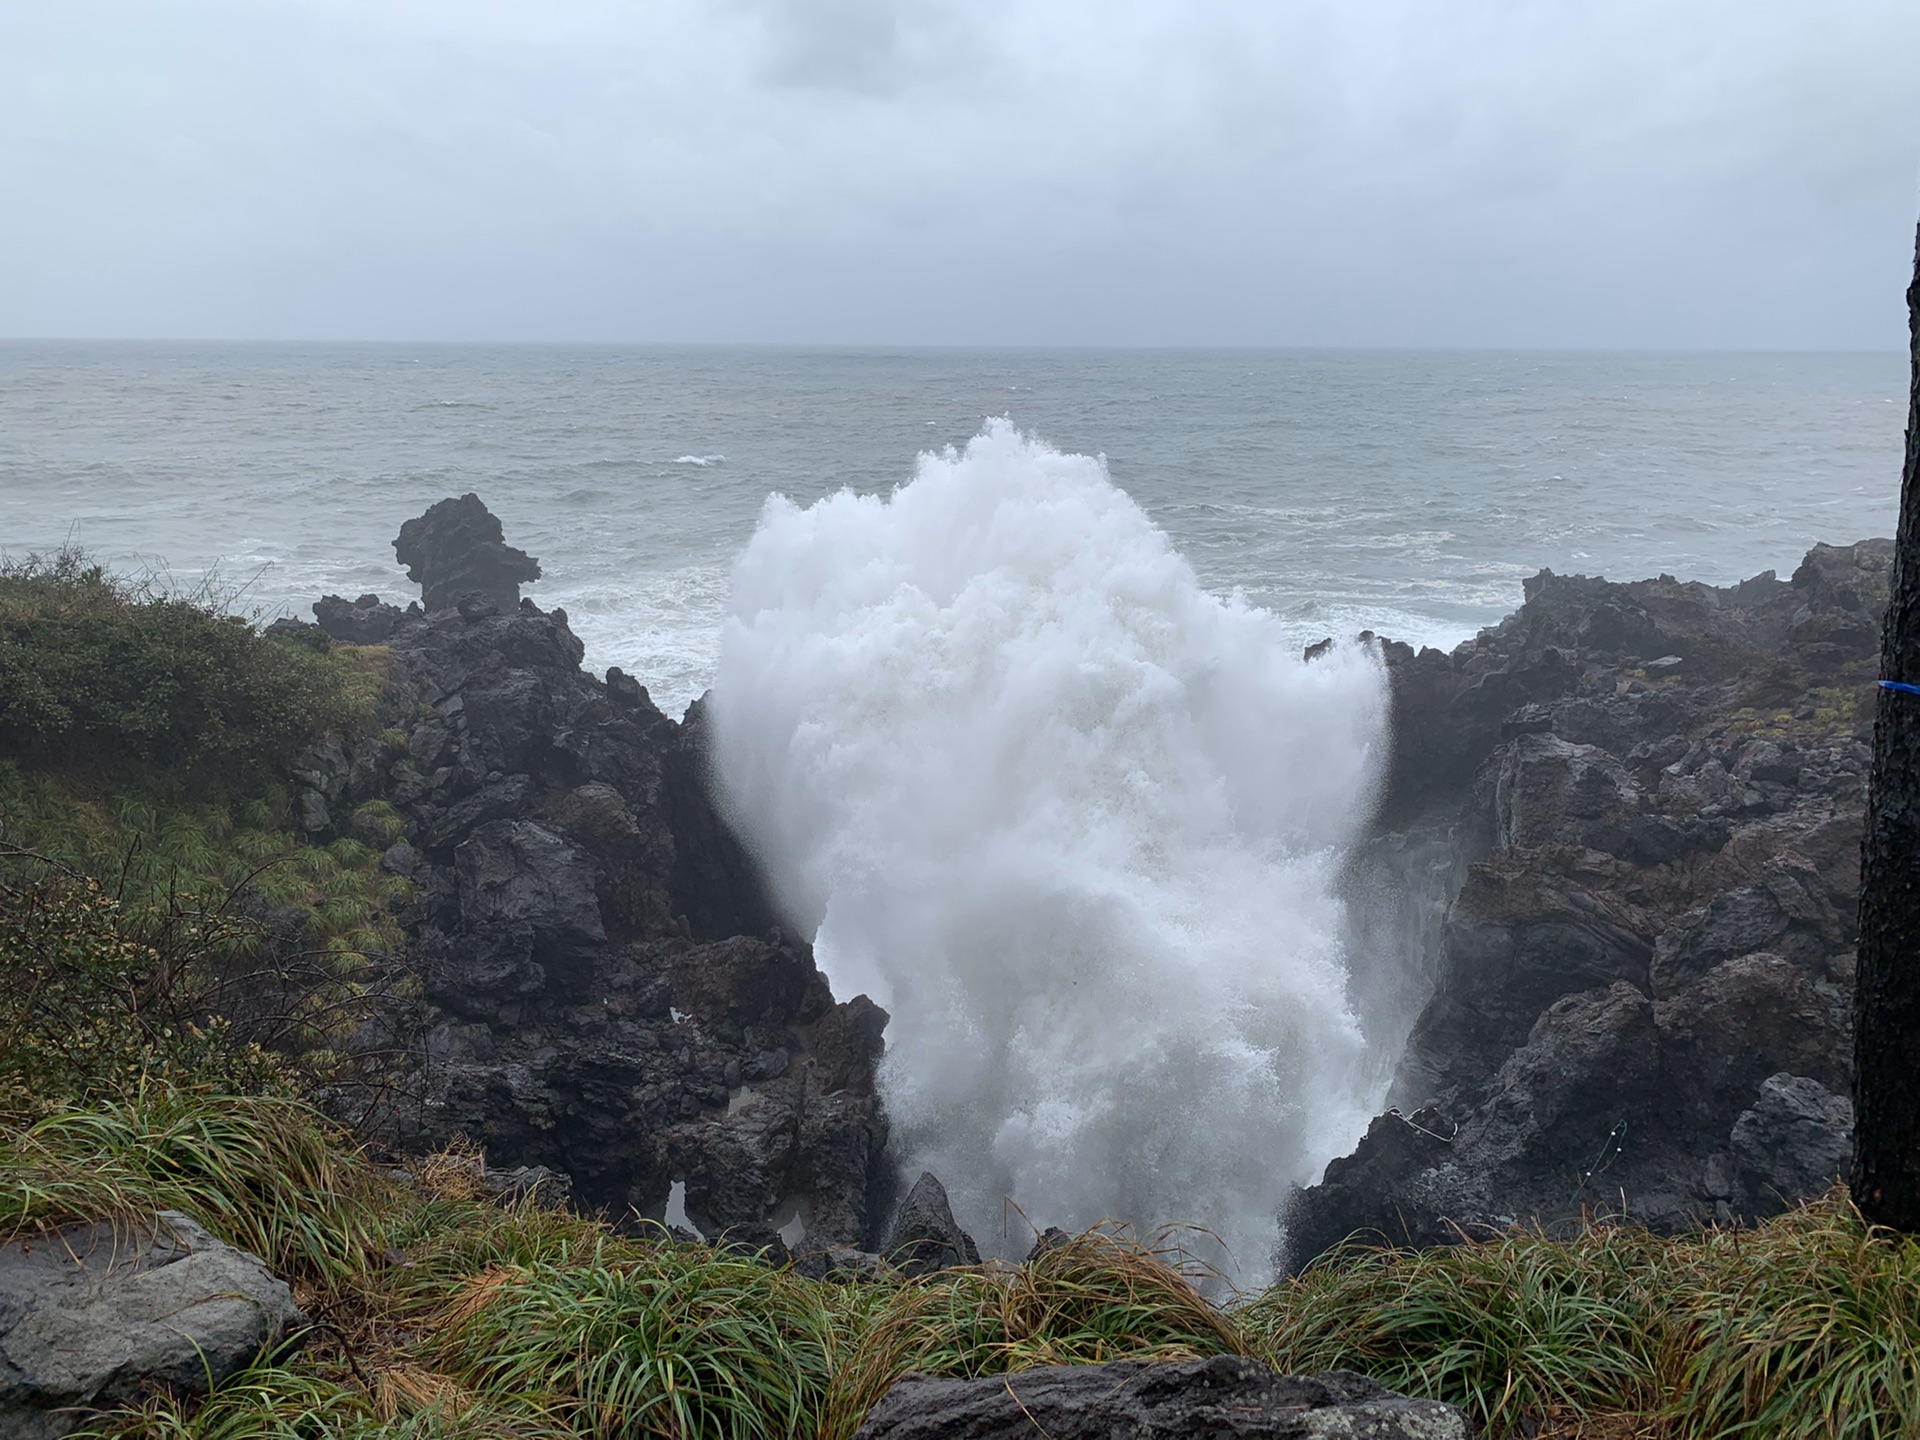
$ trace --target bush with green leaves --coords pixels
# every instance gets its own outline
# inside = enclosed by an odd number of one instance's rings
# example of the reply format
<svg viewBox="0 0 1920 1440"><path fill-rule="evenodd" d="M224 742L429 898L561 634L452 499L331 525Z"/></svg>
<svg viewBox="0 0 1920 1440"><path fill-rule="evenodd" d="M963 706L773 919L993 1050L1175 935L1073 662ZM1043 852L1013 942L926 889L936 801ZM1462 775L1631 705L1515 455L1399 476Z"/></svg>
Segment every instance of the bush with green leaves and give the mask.
<svg viewBox="0 0 1920 1440"><path fill-rule="evenodd" d="M241 616L223 613L200 598L179 598L115 575L68 549L49 559L34 557L0 567L0 750L39 765L117 771L145 767L181 768L227 776L263 774L283 766L317 735L370 717L379 692L348 659L259 633Z"/></svg>
<svg viewBox="0 0 1920 1440"><path fill-rule="evenodd" d="M152 1079L235 1094L286 1093L289 1083L279 1063L257 1045L237 1041L226 1019L213 1014L198 1000L207 958L242 943L251 927L231 913L174 912L160 934L138 935L126 924L122 906L89 878L52 875L32 866L26 873L0 873L0 1058L0 1117L24 1118L127 1094Z"/></svg>

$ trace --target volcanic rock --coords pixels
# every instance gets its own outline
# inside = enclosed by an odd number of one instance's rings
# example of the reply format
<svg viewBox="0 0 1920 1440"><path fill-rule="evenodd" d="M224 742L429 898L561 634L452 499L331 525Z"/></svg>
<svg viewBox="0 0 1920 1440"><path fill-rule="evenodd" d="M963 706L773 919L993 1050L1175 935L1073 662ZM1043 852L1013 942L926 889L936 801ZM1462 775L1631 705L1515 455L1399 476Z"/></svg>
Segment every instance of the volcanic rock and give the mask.
<svg viewBox="0 0 1920 1440"><path fill-rule="evenodd" d="M373 1141L403 1150L434 1149L460 1137L484 1147L488 1164L568 1176L577 1202L619 1216L662 1217L673 1182L684 1182L688 1217L705 1236L762 1237L781 1215L803 1214L810 1248L871 1244L887 1128L873 1080L887 1016L864 995L838 1005L805 944L778 930L760 875L710 800L699 706L678 726L627 676L610 685L581 670L583 647L562 613L517 600L517 584L538 574L475 497L442 502L404 527L395 548L426 586L426 607L403 612L383 639L391 677L370 737L314 747L295 766L295 813L332 833L382 833L383 868L411 883L397 916L408 938L403 953L383 958L370 989L387 997L355 1042L355 1052L382 1072L383 1086L370 1094L342 1089L334 1107ZM405 833L383 839L396 815Z"/></svg>
<svg viewBox="0 0 1920 1440"><path fill-rule="evenodd" d="M1040 1434L1051 1440L1182 1440L1199 1435L1219 1440L1301 1440L1346 1436L1380 1440L1467 1440L1473 1432L1463 1414L1447 1404L1405 1397L1361 1375L1339 1371L1316 1376L1288 1376L1240 1356L1219 1356L1201 1360L1041 1367L1003 1376L950 1380L911 1375L896 1383L861 1425L856 1440L1021 1440Z"/></svg>
<svg viewBox="0 0 1920 1440"><path fill-rule="evenodd" d="M1424 898L1420 917L1361 923L1357 981L1393 968L1365 949L1397 944L1431 989L1411 1028L1383 1117L1288 1208L1291 1263L1298 1266L1357 1231L1398 1244L1426 1244L1515 1224L1617 1214L1668 1232L1706 1221L1747 1222L1827 1188L1852 1122L1836 1103L1850 1085L1850 1005L1860 832L1880 619L1887 601L1892 542L1872 539L1850 547L1816 546L1788 583L1768 573L1723 589L1663 578L1626 584L1540 572L1517 613L1449 653L1385 645L1397 729L1381 833L1361 851L1355 902L1362 912L1395 889Z"/></svg>
<svg viewBox="0 0 1920 1440"><path fill-rule="evenodd" d="M492 603L493 613L505 614L518 607L520 585L541 578L539 563L523 551L505 545L502 524L471 491L459 498L439 501L419 517L405 523L393 544L397 560L408 569L409 578L422 587L424 605L429 614L454 607L463 599L477 594ZM323 627L329 622L318 604L315 608Z"/></svg>
<svg viewBox="0 0 1920 1440"><path fill-rule="evenodd" d="M906 1197L882 1247L882 1254L904 1275L916 1277L963 1265L978 1265L981 1258L974 1241L959 1226L952 1213L944 1186L931 1172L922 1172Z"/></svg>
<svg viewBox="0 0 1920 1440"><path fill-rule="evenodd" d="M182 1394L202 1393L246 1365L305 1321L286 1286L257 1257L224 1244L182 1213L164 1211L145 1224L90 1223L18 1238L0 1248L0 1433L18 1440L51 1440L81 1427L95 1413L160 1388Z"/></svg>
<svg viewBox="0 0 1920 1440"><path fill-rule="evenodd" d="M1851 1158L1853 1115L1851 1102L1808 1077L1779 1073L1762 1082L1755 1104L1735 1121L1729 1140L1736 1176L1754 1205L1770 1208L1822 1190L1844 1177Z"/></svg>
<svg viewBox="0 0 1920 1440"><path fill-rule="evenodd" d="M330 639L355 645L371 645L385 643L406 616L400 607L382 602L377 594L368 593L351 603L338 596L329 595L314 603L312 608L319 626Z"/></svg>

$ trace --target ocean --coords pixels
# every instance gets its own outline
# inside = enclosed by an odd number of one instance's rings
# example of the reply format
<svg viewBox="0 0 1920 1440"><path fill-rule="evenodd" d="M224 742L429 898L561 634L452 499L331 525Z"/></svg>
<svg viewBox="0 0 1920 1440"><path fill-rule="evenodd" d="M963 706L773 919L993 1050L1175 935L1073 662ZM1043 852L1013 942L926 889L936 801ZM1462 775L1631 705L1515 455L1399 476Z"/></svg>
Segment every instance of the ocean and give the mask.
<svg viewBox="0 0 1920 1440"><path fill-rule="evenodd" d="M1892 533L1907 386L1899 354L681 349L589 346L367 345L0 341L0 550L15 558L73 540L116 568L161 570L188 586L213 568L246 613L303 615L320 594L414 596L390 549L400 524L440 497L477 491L546 573L529 592L542 606L565 606L594 666L622 665L674 714L712 682L730 571L771 491L807 503L842 488L883 493L911 479L918 454L964 444L995 416L1064 451L1104 456L1110 475L1174 541L1210 592L1244 594L1301 643L1361 629L1447 647L1509 612L1539 567L1632 579L1663 572L1720 583L1793 566L1810 544Z"/></svg>
<svg viewBox="0 0 1920 1440"><path fill-rule="evenodd" d="M565 607L595 666L621 664L673 712L712 685L716 793L841 998L867 992L892 1013L881 1076L898 1164L944 1177L960 1220L992 1250L1018 1257L1026 1240L1004 1235L1007 1198L1038 1225L1189 1223L1222 1273L1251 1284L1273 1273L1284 1197L1350 1149L1376 1111L1426 982L1422 956L1365 954L1344 893L1342 859L1371 821L1389 741L1386 676L1359 630L1447 646L1511 611L1537 568L1634 578L1662 572L1720 582L1793 566L1810 544L1888 533L1895 519L1905 391L1901 356L663 350L583 348L15 344L0 348L0 542L13 557L75 541L119 569L149 567L190 588L210 572L248 614L300 613L321 592L412 597L389 547L402 522L443 496L477 491L545 569L535 600ZM1309 664L1299 647L1330 634L1343 642Z"/></svg>

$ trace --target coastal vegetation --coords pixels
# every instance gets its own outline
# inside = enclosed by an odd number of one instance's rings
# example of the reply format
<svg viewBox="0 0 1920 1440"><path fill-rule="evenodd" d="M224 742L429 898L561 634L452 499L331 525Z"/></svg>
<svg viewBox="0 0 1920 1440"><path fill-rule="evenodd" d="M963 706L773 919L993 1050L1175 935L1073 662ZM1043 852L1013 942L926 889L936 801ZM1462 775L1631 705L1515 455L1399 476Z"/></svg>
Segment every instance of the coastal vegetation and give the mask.
<svg viewBox="0 0 1920 1440"><path fill-rule="evenodd" d="M846 1439L901 1374L989 1376L1043 1365L1244 1353L1291 1371L1359 1370L1405 1392L1458 1404L1490 1435L1884 1440L1920 1432L1920 1242L1865 1224L1842 1191L1758 1226L1665 1238L1611 1223L1406 1252L1346 1248L1266 1291L1219 1301L1171 1232L1145 1237L1110 1226L1044 1248L1028 1263L962 1267L915 1279L816 1280L726 1247L687 1243L632 1216L580 1214L530 1193L503 1203L470 1146L382 1164L317 1104L337 1078L340 1039L384 949L397 948L405 882L380 870L374 842L395 819L375 806L354 817L356 838L309 844L294 827L279 772L328 732L372 725L384 674L381 651L263 636L212 607L139 589L69 555L0 574L0 970L0 1239L26 1238L67 1222L183 1211L222 1239L257 1254L294 1286L308 1329L199 1399L156 1394L91 1423L93 1437L659 1437L663 1440Z"/></svg>
<svg viewBox="0 0 1920 1440"><path fill-rule="evenodd" d="M15 1038L3 1083L26 1084L41 1096L67 1094L46 1070L75 1048L134 1046L147 1063L160 1063L163 1050L220 1043L235 1022L319 1080L340 1062L334 1046L355 1023L376 955L398 950L403 938L393 912L411 893L406 880L381 872L375 841L399 834L391 807L375 801L353 817L355 833L318 846L296 835L285 778L298 753L320 738L369 725L386 681L386 653L377 647L315 647L262 634L206 587L186 595L108 572L77 550L0 565L0 856L0 902L20 918L8 973L34 977L0 996L0 1021ZM71 882L51 892L19 881L41 871ZM44 937L63 928L72 944L48 945Z"/></svg>
<svg viewBox="0 0 1920 1440"><path fill-rule="evenodd" d="M1529 1233L1420 1253L1350 1251L1264 1292L1221 1306L1204 1297L1170 1234L1143 1244L1124 1231L1100 1230L1046 1250L1032 1261L857 1283L814 1281L739 1254L487 1193L475 1155L455 1151L376 1168L347 1136L297 1099L140 1076L115 1097L65 1109L9 1131L0 1152L0 1232L15 1235L65 1220L182 1209L289 1277L312 1324L298 1352L263 1358L202 1401L159 1396L100 1420L98 1436L633 1436L844 1440L900 1374L994 1375L1042 1365L1245 1353L1294 1372L1358 1369L1408 1393L1456 1403L1494 1436L1895 1437L1920 1431L1920 1243L1868 1227L1839 1193L1754 1229L1663 1239L1628 1228L1596 1226L1565 1238Z"/></svg>

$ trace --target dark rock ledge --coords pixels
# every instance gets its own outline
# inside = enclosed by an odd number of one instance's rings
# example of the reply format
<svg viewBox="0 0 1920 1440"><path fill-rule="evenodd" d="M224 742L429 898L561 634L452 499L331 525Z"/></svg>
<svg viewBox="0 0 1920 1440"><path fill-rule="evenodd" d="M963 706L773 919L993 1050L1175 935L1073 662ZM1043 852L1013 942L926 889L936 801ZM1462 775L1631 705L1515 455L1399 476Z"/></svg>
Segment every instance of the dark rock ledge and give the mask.
<svg viewBox="0 0 1920 1440"><path fill-rule="evenodd" d="M1724 589L1663 578L1627 584L1541 572L1517 614L1448 654L1387 644L1397 736L1380 835L1363 851L1352 879L1375 955L1420 954L1432 995L1414 1024L1385 1115L1289 1209L1291 1260L1299 1266L1356 1230L1396 1244L1436 1244L1459 1234L1604 1212L1669 1232L1706 1222L1750 1221L1824 1189L1843 1167L1850 1143L1850 1009L1859 847L1881 617L1887 602L1893 544L1873 539L1848 547L1815 546L1788 583L1769 573ZM1358 984L1385 985L1380 961Z"/></svg>
<svg viewBox="0 0 1920 1440"><path fill-rule="evenodd" d="M1009 1375L952 1380L910 1374L895 1385L863 1422L855 1440L1027 1440L1036 1435L1053 1440L1176 1440L1202 1436L1218 1440L1331 1440L1331 1436L1371 1440L1467 1440L1473 1431L1461 1411L1436 1401L1410 1399L1358 1374L1337 1371L1315 1376L1286 1376L1238 1355L1199 1360L1041 1367Z"/></svg>

